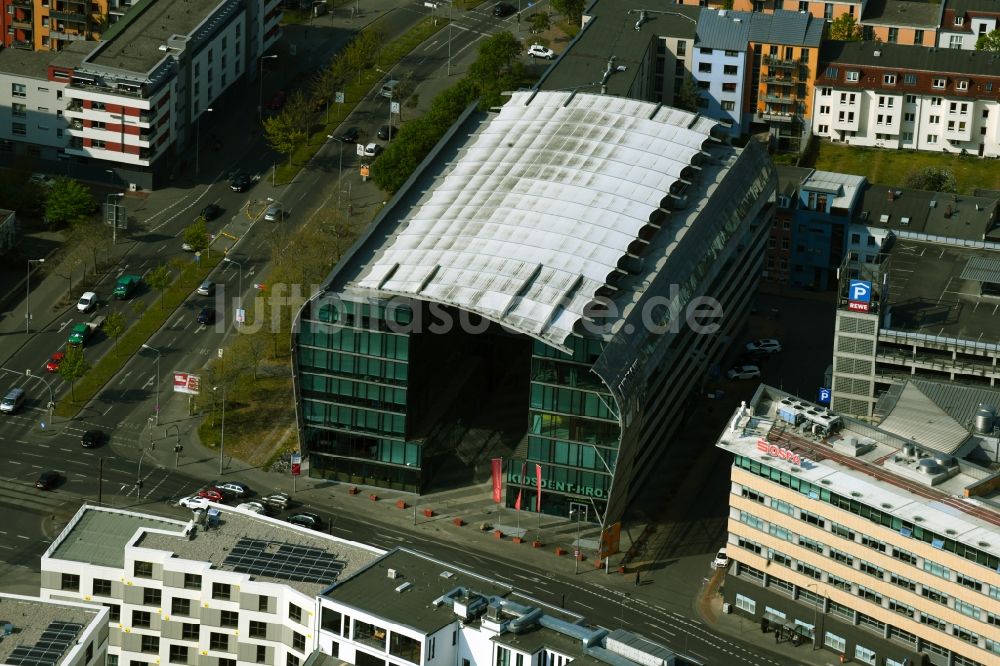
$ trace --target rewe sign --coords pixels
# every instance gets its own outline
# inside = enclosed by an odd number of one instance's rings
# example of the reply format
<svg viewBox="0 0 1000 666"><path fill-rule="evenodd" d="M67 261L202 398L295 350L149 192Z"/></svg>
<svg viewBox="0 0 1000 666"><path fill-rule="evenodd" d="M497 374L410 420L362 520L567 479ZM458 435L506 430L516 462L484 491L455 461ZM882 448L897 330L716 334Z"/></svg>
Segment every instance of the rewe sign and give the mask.
<svg viewBox="0 0 1000 666"><path fill-rule="evenodd" d="M770 443L766 439L760 438L757 441L757 449L774 457L784 459L796 465L800 465L802 460L800 456L792 451L774 444Z"/></svg>

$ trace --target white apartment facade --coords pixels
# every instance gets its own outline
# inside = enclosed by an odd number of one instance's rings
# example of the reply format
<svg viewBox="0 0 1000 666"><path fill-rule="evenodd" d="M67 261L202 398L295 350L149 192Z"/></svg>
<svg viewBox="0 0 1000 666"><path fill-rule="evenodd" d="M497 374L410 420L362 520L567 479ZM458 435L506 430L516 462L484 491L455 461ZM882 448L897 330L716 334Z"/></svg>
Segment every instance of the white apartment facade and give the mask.
<svg viewBox="0 0 1000 666"><path fill-rule="evenodd" d="M700 100L699 111L728 125L730 133L735 137L744 132L743 114L745 90L746 86L747 43L740 47L730 49L695 46L692 60L693 74L701 91L707 92L707 96L701 95Z"/></svg>
<svg viewBox="0 0 1000 666"><path fill-rule="evenodd" d="M975 49L976 43L980 36L996 30L1000 27L1000 7L995 0L946 0L940 26L937 45L942 48L971 50Z"/></svg>
<svg viewBox="0 0 1000 666"><path fill-rule="evenodd" d="M989 494L997 473L921 446L899 435L899 420L891 431L847 419L767 386L761 386L752 400L737 410L717 446L734 455L730 501L728 553L732 563L725 582L725 597L737 613L749 616L780 637L801 639L842 656L841 661L892 666L923 663L925 659L938 666L987 666L1000 660L1000 512L974 497Z"/></svg>
<svg viewBox="0 0 1000 666"><path fill-rule="evenodd" d="M918 46L853 43L835 60L824 60L815 88L813 134L822 138L859 146L961 153L991 158L1000 157L1000 72L985 53L965 54L964 59L949 51L923 52L931 50ZM921 57L940 60L940 69L916 69L912 60Z"/></svg>
<svg viewBox="0 0 1000 666"><path fill-rule="evenodd" d="M107 654L109 610L89 604L64 601L57 602L18 594L0 593L0 621L11 625L12 633L0 638L0 664L20 664L51 663L55 666L104 666Z"/></svg>
<svg viewBox="0 0 1000 666"><path fill-rule="evenodd" d="M284 550L305 549L318 554L316 561L331 563L335 552L344 565L337 570L342 576L378 557L382 551L330 537L272 519L224 507L217 525L179 521L84 505L42 557L41 597L50 599L83 601L107 606L111 617L107 666L166 663L205 666L236 666L237 662L284 666L300 666L315 648L316 595L330 580L293 582L267 572ZM244 565L233 565L226 553L249 552ZM247 551L247 538L254 542Z"/></svg>

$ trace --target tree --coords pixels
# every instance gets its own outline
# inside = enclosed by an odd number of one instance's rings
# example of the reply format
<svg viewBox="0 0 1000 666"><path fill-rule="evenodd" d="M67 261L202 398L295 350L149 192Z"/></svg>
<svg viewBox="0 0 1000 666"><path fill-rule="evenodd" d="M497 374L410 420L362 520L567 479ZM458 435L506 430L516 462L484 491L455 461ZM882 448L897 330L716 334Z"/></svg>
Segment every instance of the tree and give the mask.
<svg viewBox="0 0 1000 666"><path fill-rule="evenodd" d="M858 26L853 15L845 13L833 20L829 25L829 39L837 41L861 41L863 33L861 27Z"/></svg>
<svg viewBox="0 0 1000 666"><path fill-rule="evenodd" d="M172 276L169 268L165 265L161 264L147 274L146 280L150 287L159 293L160 297L160 308L163 309L163 293L170 284Z"/></svg>
<svg viewBox="0 0 1000 666"><path fill-rule="evenodd" d="M103 327L106 334L114 340L114 346L116 357L118 352L118 341L120 337L124 332L126 328L125 316L120 311L113 311L107 315Z"/></svg>
<svg viewBox="0 0 1000 666"><path fill-rule="evenodd" d="M975 46L976 50L995 52L1000 52L1000 29L998 29L982 35L977 40Z"/></svg>
<svg viewBox="0 0 1000 666"><path fill-rule="evenodd" d="M71 345L67 345L64 357L59 367L59 375L71 386L71 400L75 403L75 382L83 376L90 368L85 358L82 346Z"/></svg>
<svg viewBox="0 0 1000 666"><path fill-rule="evenodd" d="M289 104L278 115L266 118L264 122L265 136L270 146L279 153L288 155L290 165L295 151L308 137L308 127L301 122L292 111Z"/></svg>
<svg viewBox="0 0 1000 666"><path fill-rule="evenodd" d="M951 169L936 167L925 167L910 172L907 177L905 187L930 191L954 193L957 189L957 182L954 174Z"/></svg>
<svg viewBox="0 0 1000 666"><path fill-rule="evenodd" d="M550 4L555 10L575 23L580 21L587 0L552 0Z"/></svg>
<svg viewBox="0 0 1000 666"><path fill-rule="evenodd" d="M183 242L190 246L195 252L199 252L208 248L211 238L204 217L199 217L195 222L184 229L183 238Z"/></svg>
<svg viewBox="0 0 1000 666"><path fill-rule="evenodd" d="M551 27L551 18L549 13L544 11L531 14L528 18L528 23L532 34L536 34L545 31Z"/></svg>
<svg viewBox="0 0 1000 666"><path fill-rule="evenodd" d="M96 204L89 190L78 182L67 178L58 178L49 190L46 200L45 209L45 215L50 223L69 224L79 224L89 220L95 208Z"/></svg>
<svg viewBox="0 0 1000 666"><path fill-rule="evenodd" d="M100 222L88 217L85 221L74 224L72 230L73 243L90 250L93 261L93 269L96 275L99 269L98 260L98 252L109 244L110 238L107 230Z"/></svg>
<svg viewBox="0 0 1000 666"><path fill-rule="evenodd" d="M267 336L267 330L260 330L251 334L237 336L231 349L239 364L251 370L253 381L257 382L259 366L266 358L272 342Z"/></svg>
<svg viewBox="0 0 1000 666"><path fill-rule="evenodd" d="M700 96L698 87L692 76L689 74L684 77L680 88L674 97L674 107L691 112L696 112L698 107L698 103Z"/></svg>
<svg viewBox="0 0 1000 666"><path fill-rule="evenodd" d="M481 41L478 48L479 53L475 61L470 66L466 77L479 89L480 109L486 110L504 103L503 91L517 89L525 77L525 68L518 58L523 49L523 44L509 32L500 32Z"/></svg>

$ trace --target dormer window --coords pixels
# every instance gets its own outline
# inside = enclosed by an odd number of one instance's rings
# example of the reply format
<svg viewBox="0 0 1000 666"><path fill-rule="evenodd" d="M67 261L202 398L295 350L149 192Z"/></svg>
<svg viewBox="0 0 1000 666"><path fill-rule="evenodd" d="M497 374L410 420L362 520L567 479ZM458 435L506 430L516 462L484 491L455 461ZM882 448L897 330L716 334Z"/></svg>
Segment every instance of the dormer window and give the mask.
<svg viewBox="0 0 1000 666"><path fill-rule="evenodd" d="M883 83L886 85L895 85L896 81L896 74L885 74L883 77Z"/></svg>
<svg viewBox="0 0 1000 666"><path fill-rule="evenodd" d="M956 83L956 89L962 91L968 90L969 82L968 80L961 80Z"/></svg>
<svg viewBox="0 0 1000 666"><path fill-rule="evenodd" d="M954 25L957 26L962 26L964 23L964 17L962 16L956 16L954 20Z"/></svg>
<svg viewBox="0 0 1000 666"><path fill-rule="evenodd" d="M855 70L849 70L846 74L846 81L851 82L855 82L859 81L859 71Z"/></svg>
<svg viewBox="0 0 1000 666"><path fill-rule="evenodd" d="M932 87L938 89L942 89L946 87L946 78L934 78L933 80Z"/></svg>

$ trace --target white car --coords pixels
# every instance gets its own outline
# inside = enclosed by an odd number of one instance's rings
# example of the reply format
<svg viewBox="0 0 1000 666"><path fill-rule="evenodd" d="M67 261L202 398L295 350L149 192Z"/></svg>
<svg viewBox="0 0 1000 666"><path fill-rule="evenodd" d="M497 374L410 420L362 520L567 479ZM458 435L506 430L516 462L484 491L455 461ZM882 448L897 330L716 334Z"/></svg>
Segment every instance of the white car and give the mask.
<svg viewBox="0 0 1000 666"><path fill-rule="evenodd" d="M264 217L265 221L273 222L280 221L284 218L284 211L279 203L273 203L266 209Z"/></svg>
<svg viewBox="0 0 1000 666"><path fill-rule="evenodd" d="M196 291L198 295L207 296L211 295L213 293L215 285L213 281L209 280L204 280L201 284Z"/></svg>
<svg viewBox="0 0 1000 666"><path fill-rule="evenodd" d="M236 482L227 482L223 483L215 484L215 488L224 493L228 493L236 497L243 497L247 495L249 491L246 485Z"/></svg>
<svg viewBox="0 0 1000 666"><path fill-rule="evenodd" d="M382 146L376 143L372 142L367 144L364 149L364 156L369 157L374 157L382 152Z"/></svg>
<svg viewBox="0 0 1000 666"><path fill-rule="evenodd" d="M712 569L724 569L728 567L729 562L726 548L721 548L718 552L715 558L712 563Z"/></svg>
<svg viewBox="0 0 1000 666"><path fill-rule="evenodd" d="M237 505L237 509L247 510L259 514L265 514L265 510L261 504L254 502L249 502Z"/></svg>
<svg viewBox="0 0 1000 666"><path fill-rule="evenodd" d="M779 340L771 338L767 339L759 339L751 341L746 344L746 351L750 352L773 353L782 352L782 346Z"/></svg>
<svg viewBox="0 0 1000 666"><path fill-rule="evenodd" d="M209 502L207 499L195 496L191 496L180 499L177 505L180 507L187 508L193 510L203 510L209 508Z"/></svg>
<svg viewBox="0 0 1000 666"><path fill-rule="evenodd" d="M731 380L740 379L738 380L761 378L761 373L759 367L755 365L741 365L732 367L727 373L727 378Z"/></svg>
<svg viewBox="0 0 1000 666"><path fill-rule="evenodd" d="M532 44L527 51L527 55L532 58L538 57L545 59L551 59L555 57L554 51L546 47L539 44Z"/></svg>
<svg viewBox="0 0 1000 666"><path fill-rule="evenodd" d="M77 311L84 313L91 311L97 304L97 294L93 292L85 292L78 301L77 306Z"/></svg>

